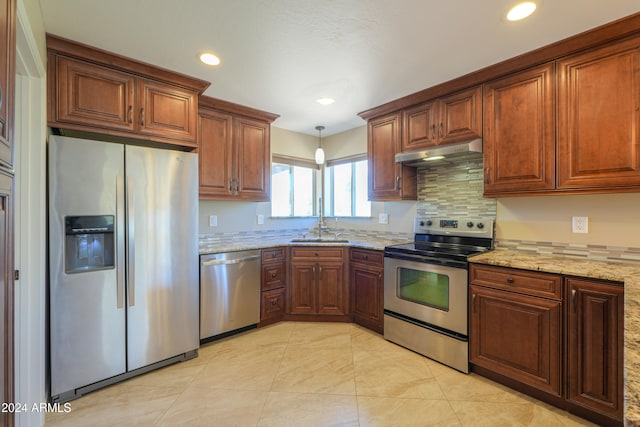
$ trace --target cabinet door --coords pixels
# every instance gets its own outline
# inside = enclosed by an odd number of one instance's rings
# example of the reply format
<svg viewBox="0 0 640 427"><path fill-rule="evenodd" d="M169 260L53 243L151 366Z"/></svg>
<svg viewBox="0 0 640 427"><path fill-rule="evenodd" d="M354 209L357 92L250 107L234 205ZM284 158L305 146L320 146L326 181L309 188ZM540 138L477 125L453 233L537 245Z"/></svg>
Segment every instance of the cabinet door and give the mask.
<svg viewBox="0 0 640 427"><path fill-rule="evenodd" d="M150 135L165 139L175 140L176 144L187 146L196 146L198 105L196 92L174 86L141 78L137 80L138 90L138 100L139 110L134 112L134 118L141 134Z"/></svg>
<svg viewBox="0 0 640 427"><path fill-rule="evenodd" d="M232 198L231 188L233 152L232 147L232 116L212 110L201 109L199 117L198 153L199 157L199 193L201 199Z"/></svg>
<svg viewBox="0 0 640 427"><path fill-rule="evenodd" d="M381 268L358 264L351 264L350 280L351 300L351 312L354 318L354 322L374 330L379 333L383 333L383 274Z"/></svg>
<svg viewBox="0 0 640 427"><path fill-rule="evenodd" d="M434 127L434 132L437 136L439 144L453 143L482 137L482 87L480 86L457 93L439 100L438 105L438 122Z"/></svg>
<svg viewBox="0 0 640 427"><path fill-rule="evenodd" d="M537 191L555 189L554 91L553 82L553 64L548 64L488 83L484 86L484 135L485 195L499 195L505 193Z"/></svg>
<svg viewBox="0 0 640 427"><path fill-rule="evenodd" d="M10 0L3 2L0 6L0 118L0 162L10 166L13 164L13 152L12 148L13 128L14 102L15 60L15 48L16 44L15 33L16 28L15 23L16 4L15 0Z"/></svg>
<svg viewBox="0 0 640 427"><path fill-rule="evenodd" d="M135 76L92 64L63 57L50 55L49 60L57 67L53 74L57 74L57 83L53 83L55 93L50 94L48 102L55 103L55 108L49 108L50 113L49 121L70 123L94 128L113 129L124 131L134 131L136 124L134 108L135 84Z"/></svg>
<svg viewBox="0 0 640 427"><path fill-rule="evenodd" d="M624 319L623 310L624 286L588 280L569 278L567 282L568 320L568 376L569 382L568 399L572 401L617 419L622 419L623 403L623 349Z"/></svg>
<svg viewBox="0 0 640 427"><path fill-rule="evenodd" d="M395 162L395 154L401 151L401 144L400 113L395 113L384 117L371 120L368 125L368 160L369 182L369 200L374 201L407 200L417 200L417 192L416 169Z"/></svg>
<svg viewBox="0 0 640 427"><path fill-rule="evenodd" d="M435 110L436 102L429 102L403 111L402 151L408 151L435 146L437 144L436 114Z"/></svg>
<svg viewBox="0 0 640 427"><path fill-rule="evenodd" d="M558 61L559 84L558 99L558 114L559 188L640 187L640 37L613 45Z"/></svg>
<svg viewBox="0 0 640 427"><path fill-rule="evenodd" d="M317 262L301 262L295 261L291 263L291 269L288 299L288 313L295 314L317 314L316 291L316 284Z"/></svg>
<svg viewBox="0 0 640 427"><path fill-rule="evenodd" d="M471 363L481 366L556 396L561 396L561 302L475 286L471 286L471 308L470 359Z"/></svg>
<svg viewBox="0 0 640 427"><path fill-rule="evenodd" d="M318 263L317 274L318 314L328 314L341 315L346 314L345 287L344 284L344 262L325 262Z"/></svg>
<svg viewBox="0 0 640 427"><path fill-rule="evenodd" d="M270 201L270 127L268 123L237 116L234 120L234 144L236 152L236 160L234 173L239 197L246 200L259 201Z"/></svg>

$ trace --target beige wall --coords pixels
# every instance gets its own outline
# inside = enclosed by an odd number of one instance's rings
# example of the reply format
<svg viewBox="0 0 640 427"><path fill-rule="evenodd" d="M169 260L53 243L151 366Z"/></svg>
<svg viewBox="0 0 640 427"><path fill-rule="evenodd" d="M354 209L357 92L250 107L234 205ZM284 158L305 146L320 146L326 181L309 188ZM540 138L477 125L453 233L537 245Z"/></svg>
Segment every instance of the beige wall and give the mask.
<svg viewBox="0 0 640 427"><path fill-rule="evenodd" d="M640 248L640 192L620 194L586 195L565 195L506 198L498 199L497 207L496 239L504 239L615 246ZM571 232L571 216L585 216L589 217L588 234L575 234Z"/></svg>

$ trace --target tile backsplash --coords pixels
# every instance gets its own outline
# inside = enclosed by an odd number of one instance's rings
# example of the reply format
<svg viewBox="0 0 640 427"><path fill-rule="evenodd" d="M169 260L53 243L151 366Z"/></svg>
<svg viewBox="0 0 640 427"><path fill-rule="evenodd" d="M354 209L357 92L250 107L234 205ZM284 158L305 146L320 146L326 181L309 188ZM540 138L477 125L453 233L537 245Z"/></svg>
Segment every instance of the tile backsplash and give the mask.
<svg viewBox="0 0 640 427"><path fill-rule="evenodd" d="M418 169L418 195L417 216L435 216L468 217L484 219L494 219L496 215L496 200L492 198L483 198L483 163L482 156L477 154L462 155L452 161L446 160Z"/></svg>

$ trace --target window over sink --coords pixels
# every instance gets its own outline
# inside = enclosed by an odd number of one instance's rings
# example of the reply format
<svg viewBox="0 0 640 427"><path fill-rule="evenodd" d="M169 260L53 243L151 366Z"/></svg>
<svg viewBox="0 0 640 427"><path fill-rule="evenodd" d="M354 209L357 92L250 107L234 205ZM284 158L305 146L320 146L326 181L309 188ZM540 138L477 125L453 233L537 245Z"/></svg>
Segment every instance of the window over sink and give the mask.
<svg viewBox="0 0 640 427"><path fill-rule="evenodd" d="M368 163L366 154L346 158L330 160L327 163L325 170L325 194L326 200L324 206L324 215L332 217L371 217L371 203L368 199Z"/></svg>
<svg viewBox="0 0 640 427"><path fill-rule="evenodd" d="M272 178L271 193L271 211L273 217L304 217L313 216L315 211L316 177L317 166L314 161L283 156L273 155L271 172Z"/></svg>

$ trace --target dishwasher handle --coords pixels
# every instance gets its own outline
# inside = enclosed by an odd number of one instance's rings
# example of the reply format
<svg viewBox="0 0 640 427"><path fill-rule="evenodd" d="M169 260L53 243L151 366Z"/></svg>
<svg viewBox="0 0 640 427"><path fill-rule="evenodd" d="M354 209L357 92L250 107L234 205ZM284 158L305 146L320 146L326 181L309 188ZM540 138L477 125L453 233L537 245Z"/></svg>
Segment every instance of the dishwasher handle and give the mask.
<svg viewBox="0 0 640 427"><path fill-rule="evenodd" d="M205 267L217 265L230 265L253 260L260 259L261 255L251 256L242 258L232 259L226 259L205 261L201 262L201 266Z"/></svg>

